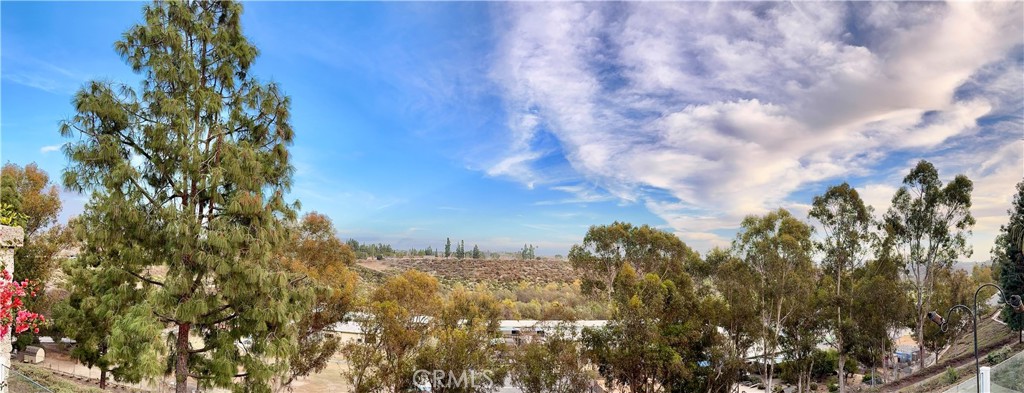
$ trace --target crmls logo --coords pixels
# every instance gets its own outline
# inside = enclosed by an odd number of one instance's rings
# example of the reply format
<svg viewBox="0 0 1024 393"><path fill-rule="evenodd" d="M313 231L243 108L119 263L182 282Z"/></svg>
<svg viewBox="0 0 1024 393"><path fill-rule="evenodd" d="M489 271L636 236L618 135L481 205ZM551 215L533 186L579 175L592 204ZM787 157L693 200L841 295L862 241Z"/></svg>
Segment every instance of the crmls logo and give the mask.
<svg viewBox="0 0 1024 393"><path fill-rule="evenodd" d="M430 391L436 388L459 388L463 387L486 388L493 386L493 381L490 376L491 371L487 370L480 372L473 370L457 373L453 371L443 370L421 370L414 371L413 380L414 384L422 391Z"/></svg>

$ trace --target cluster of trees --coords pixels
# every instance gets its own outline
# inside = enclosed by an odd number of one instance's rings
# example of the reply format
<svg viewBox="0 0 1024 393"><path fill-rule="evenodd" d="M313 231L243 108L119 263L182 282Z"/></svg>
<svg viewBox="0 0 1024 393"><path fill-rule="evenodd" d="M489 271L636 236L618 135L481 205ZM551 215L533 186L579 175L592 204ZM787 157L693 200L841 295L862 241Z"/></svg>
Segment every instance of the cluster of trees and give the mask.
<svg viewBox="0 0 1024 393"><path fill-rule="evenodd" d="M902 327L913 327L920 344L937 350L956 334L942 334L925 318L928 311L966 302L987 274L970 275L951 266L959 257L971 255L966 240L974 221L970 214L972 182L962 175L943 185L932 163L921 161L912 169L893 198L892 207L878 219L854 189L844 182L814 198L807 223L783 209L745 218L731 248L712 250L702 258L674 235L649 227L620 223L590 228L582 244L573 247L568 259L581 274L585 291L612 301L612 318L608 329L586 331L586 351L604 376L635 392L664 391L727 391L739 376L748 357L756 358L770 392L780 375L804 392L821 373L823 354L816 346L828 342L836 354L834 375L847 376L860 364L875 369L892 350L893 333ZM1001 262L1001 271L1015 278L1001 278L1008 293L1023 293L1024 286L1014 283L1024 263ZM1020 183L1005 236L1011 238L1010 228L1024 215L1024 182ZM1024 258L1010 241L1002 241L997 252ZM840 390L845 391L845 378L839 378ZM816 235L812 222L822 230Z"/></svg>
<svg viewBox="0 0 1024 393"><path fill-rule="evenodd" d="M410 270L389 279L370 293L357 307L356 319L363 332L363 340L346 343L340 350L349 363L344 375L355 392L414 390L417 383L433 382L432 392L490 392L503 385L508 377L513 385L531 393L572 393L584 391L596 375L588 368L583 346L575 339L573 330L567 323L541 340L530 341L521 346L508 346L498 327L503 312L501 303L488 290L471 289L458 285L448 292L443 294L437 280L430 275ZM433 370L443 371L445 375L438 379ZM417 370L429 370L429 374L417 375Z"/></svg>
<svg viewBox="0 0 1024 393"><path fill-rule="evenodd" d="M536 252L535 254L536 248L531 244L525 244L519 254L519 257L524 260L531 260L536 258Z"/></svg>
<svg viewBox="0 0 1024 393"><path fill-rule="evenodd" d="M482 251L476 244L471 250L467 252L465 248L465 244L464 240L460 240L454 252L452 252L451 247L452 243L450 238L446 238L446 242L443 256L446 258L454 257L458 259L463 259L467 258L476 259L484 259L489 255L493 258L497 258L499 254Z"/></svg>
<svg viewBox="0 0 1024 393"><path fill-rule="evenodd" d="M478 245L473 245L472 249L467 250L464 240L460 240L457 244L453 244L450 238L447 238L443 250L429 246L423 249L411 248L407 250L398 250L386 243L361 243L355 239L350 239L345 242L355 253L358 259L378 257L400 257L437 256L446 258L469 259L498 259L502 257L503 253L481 250ZM536 248L532 245L525 245L521 251L512 253L508 252L504 253L505 256L523 259L536 259Z"/></svg>
<svg viewBox="0 0 1024 393"><path fill-rule="evenodd" d="M458 259L462 259L469 258L473 259L500 258L501 254L495 252L483 251L475 244L471 250L466 250L464 241L460 241L455 247L453 252L451 239L447 237L444 251L435 250L431 245L424 249L411 248L407 250L396 250L390 244L380 243L375 244L365 243L360 243L354 239L347 240L346 243L351 249L355 251L357 258L362 259L370 257L404 257L427 256L442 256L446 258L454 257Z"/></svg>
<svg viewBox="0 0 1024 393"><path fill-rule="evenodd" d="M339 350L351 365L345 375L359 392L409 388L415 368L446 370L449 374L483 373L499 384L507 374L526 391L579 391L587 379L585 363L592 363L600 375L635 392L728 392L751 354L758 356L770 392L779 372L805 390L824 364L816 346L824 340L835 346L837 373L846 374L848 364L876 365L891 348L891 332L902 326L914 326L921 345L942 341L925 327L925 312L962 301L973 283L950 265L970 251L965 242L974 221L970 214L972 183L962 175L943 185L934 166L923 160L912 170L893 199L892 207L878 220L852 187L842 183L814 199L809 217L824 230L817 238L810 224L782 209L744 219L731 249L715 249L702 257L674 235L649 227L619 223L593 227L568 256L582 278L581 290L611 304L608 327L583 331L579 341L556 337L513 350L505 347L496 328L503 303L488 292L457 287L445 295L434 277L412 271L396 276L361 297L356 276L346 267L361 254L396 253L390 246L341 242L329 219L314 212L298 218L298 203L285 200L291 184L289 100L275 84L261 82L248 73L258 52L241 32L238 2L155 2L144 7L144 23L131 27L115 45L116 52L145 80L138 89L113 82L90 82L73 97L77 114L60 126L70 164L61 179L66 189L90 195L84 213L65 227L55 222L61 207L56 189L35 165L3 167L3 206L25 216L26 246L19 253L15 278L45 282L54 270L56 252L78 242L80 255L64 264L67 294L52 310L59 329L79 342L73 356L114 379L130 382L173 374L177 392L188 391L188 383L246 391L268 391L319 370ZM996 275L1011 293L1022 293L1024 189L1022 182L996 251ZM365 341L343 345L324 330L353 316L366 332ZM454 256L484 257L476 245L468 254L461 240ZM535 247L526 244L519 257L535 259ZM1022 321L1010 314L1005 318L1019 331ZM566 319L573 314L552 312L548 317ZM448 238L443 256L454 255ZM787 361L776 370L775 357Z"/></svg>
<svg viewBox="0 0 1024 393"><path fill-rule="evenodd" d="M611 305L603 299L585 295L582 290L579 281L568 283L552 283L543 284L528 282L520 282L512 286L497 283L489 284L476 290L491 292L502 304L502 319L522 319L543 320L562 319L603 320L610 318Z"/></svg>
<svg viewBox="0 0 1024 393"><path fill-rule="evenodd" d="M397 256L399 252L394 249L390 244L378 243L361 243L354 239L350 239L345 242L356 254L357 258L362 259L369 257L384 256L384 257L393 256Z"/></svg>

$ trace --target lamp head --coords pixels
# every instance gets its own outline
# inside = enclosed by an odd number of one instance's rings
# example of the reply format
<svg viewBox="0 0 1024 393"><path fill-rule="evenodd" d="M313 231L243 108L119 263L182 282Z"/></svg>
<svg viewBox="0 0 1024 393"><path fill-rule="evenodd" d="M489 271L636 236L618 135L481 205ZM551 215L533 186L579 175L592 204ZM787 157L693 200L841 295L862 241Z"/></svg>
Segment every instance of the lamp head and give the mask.
<svg viewBox="0 0 1024 393"><path fill-rule="evenodd" d="M1008 304L1014 311L1019 313L1024 311L1024 303L1020 295L1012 295L1008 300Z"/></svg>
<svg viewBox="0 0 1024 393"><path fill-rule="evenodd" d="M938 325L941 326L945 324L945 322L944 318L934 311L932 311L927 313L927 318Z"/></svg>

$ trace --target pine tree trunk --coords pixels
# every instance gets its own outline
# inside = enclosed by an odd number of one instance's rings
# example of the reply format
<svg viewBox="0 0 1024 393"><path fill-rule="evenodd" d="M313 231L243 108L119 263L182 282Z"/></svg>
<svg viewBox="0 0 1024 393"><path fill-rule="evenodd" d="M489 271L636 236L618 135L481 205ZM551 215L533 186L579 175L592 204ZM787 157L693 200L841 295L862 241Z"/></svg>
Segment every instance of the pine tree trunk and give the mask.
<svg viewBox="0 0 1024 393"><path fill-rule="evenodd" d="M176 342L175 380L176 384L175 389L175 393L187 393L188 354L189 348L189 343L188 339L190 331L190 324L186 323L178 326L178 334Z"/></svg>
<svg viewBox="0 0 1024 393"><path fill-rule="evenodd" d="M102 366L100 369L100 377L99 386L101 390L106 388L106 384L107 368ZM100 343L98 349L101 358L107 354L107 340L105 337Z"/></svg>

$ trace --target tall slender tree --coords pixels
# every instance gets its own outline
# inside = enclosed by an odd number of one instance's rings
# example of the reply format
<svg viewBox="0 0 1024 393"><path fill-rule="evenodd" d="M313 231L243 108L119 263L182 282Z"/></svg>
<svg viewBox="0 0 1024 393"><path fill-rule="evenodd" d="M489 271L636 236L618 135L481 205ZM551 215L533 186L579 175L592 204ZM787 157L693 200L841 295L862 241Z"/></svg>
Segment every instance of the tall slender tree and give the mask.
<svg viewBox="0 0 1024 393"><path fill-rule="evenodd" d="M915 328L921 354L920 363L924 367L924 330L926 314L930 309L935 286L936 271L949 268L960 256L970 256L971 250L966 241L975 220L970 212L973 183L965 175L959 175L947 184L943 184L934 165L922 159L903 180L903 185L894 195L891 206L884 218L883 228L888 236L893 236L892 249L904 263L909 283L915 293Z"/></svg>
<svg viewBox="0 0 1024 393"><path fill-rule="evenodd" d="M741 229L734 244L735 252L753 269L761 281L754 284L758 291L757 308L763 330L760 336L762 345L762 373L767 376L767 391L773 391L776 353L780 348L783 331L790 318L795 318L796 313L801 310L801 304L812 297L814 287L803 282L808 278L817 277L811 257L813 246L811 238L812 227L794 217L786 209L780 209L761 216L748 216L743 220Z"/></svg>
<svg viewBox="0 0 1024 393"><path fill-rule="evenodd" d="M84 215L102 224L86 235L86 244L102 244L118 257L98 259L96 270L122 273L100 290L100 296L122 296L115 288L144 288L147 311L114 316L112 337L127 337L144 342L167 360L140 359L170 366L178 392L185 392L190 378L202 387L231 387L236 390L269 391L272 380L288 370L288 359L296 349L296 322L312 297L311 291L295 289L286 272L273 268L272 257L287 238L284 221L295 219L295 207L284 200L293 173L288 148L294 136L289 120L289 100L274 83L260 83L248 73L258 52L241 31L242 4L229 1L157 1L143 8L143 22L128 29L114 49L143 80L138 90L126 85L93 80L73 96L76 115L61 125L61 134L70 139L64 150L70 161L62 179L72 191L92 193ZM111 352L128 357L123 340L111 340ZM153 327L171 326L166 336L150 334Z"/></svg>
<svg viewBox="0 0 1024 393"><path fill-rule="evenodd" d="M855 189L846 183L831 187L822 195L814 197L809 216L819 222L825 235L814 244L817 250L823 254L822 265L825 274L834 280L834 297L827 302L835 305L834 314L829 325L838 355L839 393L846 393L845 363L849 350L849 343L844 340L852 328L849 313L850 292L852 283L849 277L852 271L861 265L868 249L868 244L870 240L871 208L866 206Z"/></svg>
<svg viewBox="0 0 1024 393"><path fill-rule="evenodd" d="M446 238L446 240L444 252L444 257L447 258L451 257L452 253L451 246L451 242L450 238Z"/></svg>
<svg viewBox="0 0 1024 393"><path fill-rule="evenodd" d="M1016 193L1013 198L1012 204L1008 212L1010 217L1009 222L1001 227L1001 232L998 236L992 254L994 265L998 267L1000 285L1007 294L1024 294L1024 180L1016 185ZM1012 330L1018 331L1019 342L1024 342L1024 314L1012 312L1009 308L1004 308L1002 318Z"/></svg>
<svg viewBox="0 0 1024 393"><path fill-rule="evenodd" d="M753 267L745 263L727 250L714 248L706 256L706 265L713 268L713 279L715 292L720 298L720 304L713 306L716 311L712 314L714 323L724 329L725 338L721 357L716 362L720 364L719 377L725 381L725 385L731 388L740 374L747 366L747 355L752 347L759 342L763 331L757 302L753 300L758 298L759 294L758 290L760 279Z"/></svg>
<svg viewBox="0 0 1024 393"><path fill-rule="evenodd" d="M902 260L894 251L894 238L890 236L874 236L872 244L874 254L872 259L853 271L849 307L849 321L857 321L852 326L850 340L845 341L851 344L851 353L863 364L871 366L872 370L884 362L885 355L892 353L892 345L896 335L903 328L913 323L914 308L913 301L903 281L904 273ZM893 381L898 376L894 369ZM878 312L884 308L885 312Z"/></svg>

